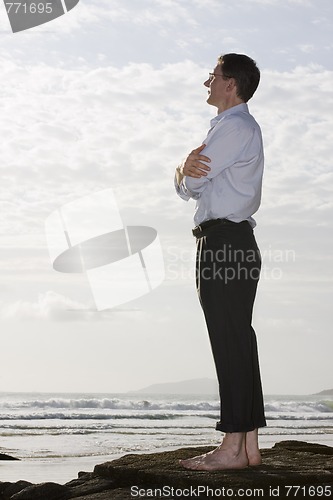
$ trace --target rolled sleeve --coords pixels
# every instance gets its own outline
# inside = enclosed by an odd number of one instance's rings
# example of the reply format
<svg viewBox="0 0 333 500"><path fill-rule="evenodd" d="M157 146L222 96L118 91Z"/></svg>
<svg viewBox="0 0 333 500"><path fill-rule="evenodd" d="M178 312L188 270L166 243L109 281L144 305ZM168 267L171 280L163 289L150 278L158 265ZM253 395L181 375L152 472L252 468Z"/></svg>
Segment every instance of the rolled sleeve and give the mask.
<svg viewBox="0 0 333 500"><path fill-rule="evenodd" d="M198 199L206 187L208 181L210 183L210 179L206 178L209 176L203 176L199 178L188 177L184 177L182 183L184 187L184 191L186 191L192 199Z"/></svg>
<svg viewBox="0 0 333 500"><path fill-rule="evenodd" d="M190 199L197 199L200 197L200 193L197 193L191 190L187 185L187 181L188 181L194 178L187 177L185 176L180 183L181 184L178 184L176 176L175 175L174 182L176 192L180 198L186 201Z"/></svg>

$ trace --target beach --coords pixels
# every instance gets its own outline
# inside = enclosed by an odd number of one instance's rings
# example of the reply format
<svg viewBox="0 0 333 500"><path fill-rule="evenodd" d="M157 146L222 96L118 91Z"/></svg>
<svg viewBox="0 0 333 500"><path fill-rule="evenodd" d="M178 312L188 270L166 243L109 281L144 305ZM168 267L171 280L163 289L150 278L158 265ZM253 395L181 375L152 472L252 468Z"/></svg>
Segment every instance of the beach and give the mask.
<svg viewBox="0 0 333 500"><path fill-rule="evenodd" d="M7 453L21 461L0 461L0 481L15 481L23 479L36 483L50 481L62 484L76 477L79 471L92 471L95 465L118 458L129 453L150 453L192 446L214 446L219 443L220 435L215 429L215 423L218 419L219 402L216 396L198 395L118 394L86 394L2 393L0 399L0 453ZM265 396L265 408L268 426L260 430L260 448L270 448L277 442L291 439L333 446L333 397L327 395L279 396Z"/></svg>

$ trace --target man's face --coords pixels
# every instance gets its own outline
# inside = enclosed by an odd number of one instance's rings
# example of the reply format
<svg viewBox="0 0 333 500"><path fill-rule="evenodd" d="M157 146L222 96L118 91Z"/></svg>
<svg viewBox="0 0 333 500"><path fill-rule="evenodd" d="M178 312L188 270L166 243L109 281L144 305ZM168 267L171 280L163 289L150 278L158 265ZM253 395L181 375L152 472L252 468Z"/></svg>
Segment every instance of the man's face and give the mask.
<svg viewBox="0 0 333 500"><path fill-rule="evenodd" d="M207 103L214 106L220 108L225 101L226 93L226 89L228 85L229 80L224 78L222 72L222 66L219 64L217 64L207 80L203 83L208 89L208 94Z"/></svg>

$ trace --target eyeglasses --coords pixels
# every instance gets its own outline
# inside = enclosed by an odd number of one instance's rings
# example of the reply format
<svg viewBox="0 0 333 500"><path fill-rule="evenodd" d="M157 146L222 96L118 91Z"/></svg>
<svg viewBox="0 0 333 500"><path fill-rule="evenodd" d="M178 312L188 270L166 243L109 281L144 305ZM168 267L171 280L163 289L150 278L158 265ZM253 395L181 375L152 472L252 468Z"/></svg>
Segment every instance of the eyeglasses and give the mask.
<svg viewBox="0 0 333 500"><path fill-rule="evenodd" d="M209 81L213 81L212 80L214 76L219 76L224 78L225 79L229 79L233 77L229 76L213 73L209 73Z"/></svg>

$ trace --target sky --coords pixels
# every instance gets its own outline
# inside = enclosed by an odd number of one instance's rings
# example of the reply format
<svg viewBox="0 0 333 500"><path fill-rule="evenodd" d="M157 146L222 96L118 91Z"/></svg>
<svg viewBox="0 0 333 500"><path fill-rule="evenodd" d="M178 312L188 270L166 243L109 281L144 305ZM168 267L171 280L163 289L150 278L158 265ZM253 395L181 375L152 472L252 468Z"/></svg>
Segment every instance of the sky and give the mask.
<svg viewBox="0 0 333 500"><path fill-rule="evenodd" d="M178 199L173 186L174 169L183 158L203 141L216 110L206 104L207 92L203 84L220 54L231 52L246 53L257 61L262 76L260 87L248 106L263 130L266 159L262 203L257 215L255 233L264 260L253 320L258 339L264 394L309 394L333 387L332 287L333 125L333 5L331 0L162 0L82 0L70 12L47 24L13 34L2 2L0 6L0 59L2 90L0 94L0 183L1 353L0 391L85 392L124 392L159 383L216 376L204 321L196 293L194 281L195 240L192 235L194 203ZM165 264L165 281L150 293L112 309L97 311L86 275L56 272L52 267L45 235L45 222L49 215L66 204L106 189L113 189L124 224L153 227L159 235Z"/></svg>

